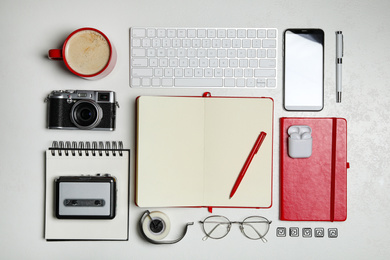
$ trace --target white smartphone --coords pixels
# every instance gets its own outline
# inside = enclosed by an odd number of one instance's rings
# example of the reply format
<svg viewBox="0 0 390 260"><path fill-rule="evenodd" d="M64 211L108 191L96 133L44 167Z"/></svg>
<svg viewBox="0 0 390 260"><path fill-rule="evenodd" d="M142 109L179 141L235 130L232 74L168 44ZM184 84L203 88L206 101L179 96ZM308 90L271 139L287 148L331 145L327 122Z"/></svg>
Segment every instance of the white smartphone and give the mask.
<svg viewBox="0 0 390 260"><path fill-rule="evenodd" d="M320 29L287 29L284 33L284 108L289 111L319 111L323 109L324 103L324 32Z"/></svg>

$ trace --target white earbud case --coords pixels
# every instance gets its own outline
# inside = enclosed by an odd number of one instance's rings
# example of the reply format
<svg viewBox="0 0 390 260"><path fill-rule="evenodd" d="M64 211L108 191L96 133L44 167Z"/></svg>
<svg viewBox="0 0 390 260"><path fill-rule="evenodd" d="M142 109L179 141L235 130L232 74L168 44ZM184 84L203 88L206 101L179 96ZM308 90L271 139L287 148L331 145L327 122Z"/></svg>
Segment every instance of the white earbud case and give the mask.
<svg viewBox="0 0 390 260"><path fill-rule="evenodd" d="M291 158L308 158L311 156L312 152L312 135L311 137L312 130L309 126L303 125L293 125L295 126L290 126L288 129L289 138L288 139L288 153Z"/></svg>

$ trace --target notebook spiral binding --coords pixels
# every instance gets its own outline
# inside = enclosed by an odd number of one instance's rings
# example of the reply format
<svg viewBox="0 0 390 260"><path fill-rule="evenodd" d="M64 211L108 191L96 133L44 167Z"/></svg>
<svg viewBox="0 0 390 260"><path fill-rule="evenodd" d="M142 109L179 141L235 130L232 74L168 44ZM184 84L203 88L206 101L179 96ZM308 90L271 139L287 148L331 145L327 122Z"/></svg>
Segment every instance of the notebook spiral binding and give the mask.
<svg viewBox="0 0 390 260"><path fill-rule="evenodd" d="M115 157L118 153L121 157L123 154L123 141L115 142L117 141L108 142L110 141L102 142L104 141L95 142L97 141L89 142L90 141L85 142L79 141L81 142L72 141L74 142L66 141L53 141L52 146L50 149L52 156L55 156L57 151L58 156L64 156L62 155L68 156L70 155L75 156L77 152L80 157L84 152L85 156L103 156L103 154L110 157L110 153Z"/></svg>

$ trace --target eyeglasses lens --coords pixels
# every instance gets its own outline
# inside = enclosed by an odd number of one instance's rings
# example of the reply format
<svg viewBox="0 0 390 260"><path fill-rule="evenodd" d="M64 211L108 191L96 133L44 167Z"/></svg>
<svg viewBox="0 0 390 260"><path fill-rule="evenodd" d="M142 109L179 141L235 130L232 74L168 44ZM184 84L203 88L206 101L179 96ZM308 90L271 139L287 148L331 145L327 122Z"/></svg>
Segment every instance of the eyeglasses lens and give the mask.
<svg viewBox="0 0 390 260"><path fill-rule="evenodd" d="M244 220L242 224L242 230L243 232L248 238L253 239L262 239L267 233L269 229L269 221L263 217L253 216L254 217L249 217Z"/></svg>
<svg viewBox="0 0 390 260"><path fill-rule="evenodd" d="M226 236L229 231L230 222L227 218L220 216L213 216L206 219L205 219L203 224L204 230L207 236L211 238L218 239L223 237Z"/></svg>

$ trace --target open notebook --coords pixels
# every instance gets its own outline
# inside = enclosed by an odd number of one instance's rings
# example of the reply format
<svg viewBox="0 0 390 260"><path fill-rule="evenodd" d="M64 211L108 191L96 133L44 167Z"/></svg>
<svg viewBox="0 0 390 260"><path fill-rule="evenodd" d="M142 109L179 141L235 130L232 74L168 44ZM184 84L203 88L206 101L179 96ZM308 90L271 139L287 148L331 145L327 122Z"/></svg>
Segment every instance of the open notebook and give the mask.
<svg viewBox="0 0 390 260"><path fill-rule="evenodd" d="M136 204L141 207L161 207L166 206L197 207L270 207L272 203L272 154L273 132L273 100L269 98L219 97L184 97L142 96L137 99L137 149L136 184ZM230 192L258 136L261 131L267 132L267 136L249 167L246 174L233 198L229 199Z"/></svg>

